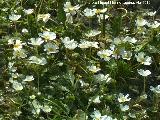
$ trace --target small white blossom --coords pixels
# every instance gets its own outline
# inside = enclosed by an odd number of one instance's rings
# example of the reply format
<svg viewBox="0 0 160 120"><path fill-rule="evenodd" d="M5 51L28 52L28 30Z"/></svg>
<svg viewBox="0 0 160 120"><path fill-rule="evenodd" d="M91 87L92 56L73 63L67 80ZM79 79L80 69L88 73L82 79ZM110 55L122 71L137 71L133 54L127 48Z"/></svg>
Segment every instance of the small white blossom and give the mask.
<svg viewBox="0 0 160 120"><path fill-rule="evenodd" d="M93 65L91 66L87 66L87 67L89 70L90 71L94 73L95 73L101 70L100 68Z"/></svg>
<svg viewBox="0 0 160 120"><path fill-rule="evenodd" d="M130 99L132 98L128 98L129 96L129 95L128 93L125 97L122 93L119 93L118 101L121 103L128 101L132 100Z"/></svg>
<svg viewBox="0 0 160 120"><path fill-rule="evenodd" d="M75 40L73 38L71 41L69 37L64 37L66 38L62 39L63 44L64 42L65 47L71 50L75 49L78 45L77 41L73 41Z"/></svg>
<svg viewBox="0 0 160 120"><path fill-rule="evenodd" d="M151 74L152 73L148 70L139 69L138 72L140 75L145 77Z"/></svg>
<svg viewBox="0 0 160 120"><path fill-rule="evenodd" d="M136 60L142 64L146 65L150 65L152 62L151 57L147 56L145 58L145 53L143 52L139 52L141 53L137 53L139 54L134 56L138 59Z"/></svg>
<svg viewBox="0 0 160 120"><path fill-rule="evenodd" d="M160 94L160 85L159 85L156 87L150 86L150 90L154 92L155 93L156 93Z"/></svg>
<svg viewBox="0 0 160 120"><path fill-rule="evenodd" d="M158 28L160 25L160 23L156 21L152 22L154 23L148 23L147 26L153 28Z"/></svg>
<svg viewBox="0 0 160 120"><path fill-rule="evenodd" d="M15 22L16 21L19 19L20 19L21 15L11 14L13 15L9 15L9 18L10 20Z"/></svg>
<svg viewBox="0 0 160 120"><path fill-rule="evenodd" d="M73 6L72 7L71 2L66 2L64 5L64 10L66 13L70 13L71 15L75 15L77 11L80 7L79 5Z"/></svg>
<svg viewBox="0 0 160 120"><path fill-rule="evenodd" d="M38 46L42 44L44 41L43 42L42 38L30 38L29 40L31 41L27 43L30 44L34 46Z"/></svg>
<svg viewBox="0 0 160 120"><path fill-rule="evenodd" d="M101 114L99 110L95 110L91 116L93 119L94 120L101 120Z"/></svg>
<svg viewBox="0 0 160 120"><path fill-rule="evenodd" d="M98 35L101 34L101 31L95 30L91 30L88 32L84 34L88 37L93 37Z"/></svg>
<svg viewBox="0 0 160 120"><path fill-rule="evenodd" d="M25 28L23 28L22 31L22 33L28 33L28 30Z"/></svg>
<svg viewBox="0 0 160 120"><path fill-rule="evenodd" d="M147 21L146 20L142 18L138 18L136 21L136 25L139 27L141 27L147 24Z"/></svg>
<svg viewBox="0 0 160 120"><path fill-rule="evenodd" d="M121 111L125 112L125 111L129 110L129 106L128 105L124 105L120 104L120 107Z"/></svg>
<svg viewBox="0 0 160 120"><path fill-rule="evenodd" d="M86 48L92 47L91 46L90 42L91 43L90 41L82 40L81 41L81 42L78 47L83 48L81 49Z"/></svg>
<svg viewBox="0 0 160 120"><path fill-rule="evenodd" d="M15 51L23 49L22 48L22 44L23 46L22 41L18 40L16 40L16 41L13 48Z"/></svg>
<svg viewBox="0 0 160 120"><path fill-rule="evenodd" d="M136 39L128 36L127 35L124 39L126 39L123 41L128 41L130 43L136 43L138 41Z"/></svg>
<svg viewBox="0 0 160 120"><path fill-rule="evenodd" d="M101 50L103 51L98 51L97 54L100 58L106 60L104 61L109 61L111 59L110 56L113 52L114 51L108 50Z"/></svg>
<svg viewBox="0 0 160 120"><path fill-rule="evenodd" d="M27 52L23 49L19 49L21 50L13 51L13 58L16 58L14 57L19 58L26 58L27 56L25 52Z"/></svg>
<svg viewBox="0 0 160 120"><path fill-rule="evenodd" d="M35 95L31 95L30 97L29 95L30 99L35 99L36 96Z"/></svg>
<svg viewBox="0 0 160 120"><path fill-rule="evenodd" d="M72 24L73 22L73 18L71 14L70 13L66 13L66 22Z"/></svg>
<svg viewBox="0 0 160 120"><path fill-rule="evenodd" d="M44 31L42 32L44 33L39 33L38 35L43 38L45 39L45 41L53 40L56 39L56 34L54 32Z"/></svg>
<svg viewBox="0 0 160 120"><path fill-rule="evenodd" d="M93 99L93 103L100 103L101 101L100 100L100 96L96 96L96 97L97 98Z"/></svg>
<svg viewBox="0 0 160 120"><path fill-rule="evenodd" d="M22 81L26 81L29 82L34 80L34 77L32 76L26 76L26 78Z"/></svg>
<svg viewBox="0 0 160 120"><path fill-rule="evenodd" d="M110 79L109 74L103 75L105 74L99 74L94 76L97 81L105 81L107 83L111 81L111 77Z"/></svg>
<svg viewBox="0 0 160 120"><path fill-rule="evenodd" d="M60 50L57 50L60 48L58 46L51 43L46 43L48 44L44 45L44 49L45 47L44 51L47 51L47 54L56 53Z"/></svg>
<svg viewBox="0 0 160 120"><path fill-rule="evenodd" d="M126 51L124 50L121 54L123 59L130 60L132 56L132 52L130 51Z"/></svg>
<svg viewBox="0 0 160 120"><path fill-rule="evenodd" d="M92 16L96 15L96 9L91 9L87 8L85 9L84 10L84 15L87 17L94 17Z"/></svg>
<svg viewBox="0 0 160 120"><path fill-rule="evenodd" d="M48 13L46 14L38 14L37 18L37 22L38 21L42 19L45 23L49 20L51 15Z"/></svg>
<svg viewBox="0 0 160 120"><path fill-rule="evenodd" d="M43 58L38 58L35 56L31 56L29 59L30 63L38 64L41 65L45 65L47 63L46 59L42 57Z"/></svg>
<svg viewBox="0 0 160 120"><path fill-rule="evenodd" d="M45 105L41 108L44 112L48 113L51 112L52 108L52 106Z"/></svg>
<svg viewBox="0 0 160 120"><path fill-rule="evenodd" d="M33 13L34 9L24 9L23 12L24 10L25 14L27 14L28 15Z"/></svg>
<svg viewBox="0 0 160 120"><path fill-rule="evenodd" d="M17 91L21 91L23 88L22 84L16 81L13 81L12 85L15 90Z"/></svg>

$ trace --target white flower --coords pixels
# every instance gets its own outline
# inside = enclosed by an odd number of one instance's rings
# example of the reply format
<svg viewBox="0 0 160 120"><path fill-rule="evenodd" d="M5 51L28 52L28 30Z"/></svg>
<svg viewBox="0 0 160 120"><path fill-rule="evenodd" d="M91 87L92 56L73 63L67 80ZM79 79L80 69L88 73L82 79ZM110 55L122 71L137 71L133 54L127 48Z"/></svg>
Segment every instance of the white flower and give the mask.
<svg viewBox="0 0 160 120"><path fill-rule="evenodd" d="M10 20L15 22L16 21L19 19L20 19L21 15L11 14L13 15L9 15L9 18Z"/></svg>
<svg viewBox="0 0 160 120"><path fill-rule="evenodd" d="M151 57L147 56L145 58L145 53L143 52L139 52L141 53L137 53L139 54L134 56L138 59L136 60L142 64L146 65L150 65L152 62Z"/></svg>
<svg viewBox="0 0 160 120"><path fill-rule="evenodd" d="M15 62L9 62L8 65L9 70L12 72L16 72L17 68L18 67L14 67Z"/></svg>
<svg viewBox="0 0 160 120"><path fill-rule="evenodd" d="M125 97L122 93L119 93L118 101L121 103L128 101L132 100L130 99L132 98L128 98L129 96L129 95L128 93Z"/></svg>
<svg viewBox="0 0 160 120"><path fill-rule="evenodd" d="M139 27L141 27L147 24L147 21L146 20L142 18L138 18L136 21L136 25Z"/></svg>
<svg viewBox="0 0 160 120"><path fill-rule="evenodd" d="M110 82L111 81L111 77L110 79L109 74L103 75L105 74L99 74L94 76L97 81L106 81L106 83Z"/></svg>
<svg viewBox="0 0 160 120"><path fill-rule="evenodd" d="M27 14L28 15L33 13L34 9L24 9L23 12L24 10L25 14Z"/></svg>
<svg viewBox="0 0 160 120"><path fill-rule="evenodd" d="M64 42L65 47L71 50L75 49L78 45L77 41L73 41L75 40L73 38L71 41L69 37L64 37L66 38L62 39L63 44Z"/></svg>
<svg viewBox="0 0 160 120"><path fill-rule="evenodd" d="M32 41L27 43L33 45L35 46L38 46L42 44L44 41L43 42L42 38L31 38L28 40Z"/></svg>
<svg viewBox="0 0 160 120"><path fill-rule="evenodd" d="M130 43L136 43L138 41L134 38L132 38L128 36L127 35L124 39L126 40L123 41L128 41Z"/></svg>
<svg viewBox="0 0 160 120"><path fill-rule="evenodd" d="M155 93L156 93L160 94L160 85L159 85L156 87L150 86L150 90L154 92Z"/></svg>
<svg viewBox="0 0 160 120"><path fill-rule="evenodd" d="M38 35L46 40L46 41L51 40L52 40L56 39L56 34L54 32L44 31L42 32L44 33L39 33Z"/></svg>
<svg viewBox="0 0 160 120"><path fill-rule="evenodd" d="M30 97L29 95L30 99L35 99L36 96L35 95L31 95Z"/></svg>
<svg viewBox="0 0 160 120"><path fill-rule="evenodd" d="M48 113L51 112L52 108L52 106L45 105L41 108L44 112Z"/></svg>
<svg viewBox="0 0 160 120"><path fill-rule="evenodd" d="M100 112L100 111L95 109L93 113L92 112L91 116L93 119L94 120L115 120L117 119L113 119L112 117L106 115L102 116Z"/></svg>
<svg viewBox="0 0 160 120"><path fill-rule="evenodd" d="M26 58L27 56L25 52L27 52L23 49L18 50L14 51L13 52L13 58L17 57L18 58Z"/></svg>
<svg viewBox="0 0 160 120"><path fill-rule="evenodd" d="M101 70L101 69L93 65L91 66L87 66L87 67L89 70L90 71L94 73L95 73Z"/></svg>
<svg viewBox="0 0 160 120"><path fill-rule="evenodd" d="M150 65L152 62L151 57L147 56L145 58L145 53L144 52L140 52L140 53L137 54L139 55L135 55L136 58L138 62L140 62L142 64L146 65Z"/></svg>
<svg viewBox="0 0 160 120"><path fill-rule="evenodd" d="M130 60L132 56L132 52L131 51L127 51L123 50L121 54L123 59Z"/></svg>
<svg viewBox="0 0 160 120"><path fill-rule="evenodd" d="M100 103L101 101L100 100L100 96L96 96L96 97L97 98L93 99L93 103Z"/></svg>
<svg viewBox="0 0 160 120"><path fill-rule="evenodd" d="M13 81L12 85L15 90L17 91L21 91L23 88L22 84L16 81Z"/></svg>
<svg viewBox="0 0 160 120"><path fill-rule="evenodd" d="M96 9L92 9L86 8L84 11L84 15L87 17L91 17L95 15L96 13Z"/></svg>
<svg viewBox="0 0 160 120"><path fill-rule="evenodd" d="M132 118L136 118L136 115L132 113L129 113L128 116Z"/></svg>
<svg viewBox="0 0 160 120"><path fill-rule="evenodd" d="M46 59L42 57L43 58L38 58L35 56L31 56L29 59L30 63L38 64L41 65L45 65L47 63Z"/></svg>
<svg viewBox="0 0 160 120"><path fill-rule="evenodd" d="M91 116L93 119L94 120L101 120L100 117L101 119L101 114L99 110L95 110Z"/></svg>
<svg viewBox="0 0 160 120"><path fill-rule="evenodd" d="M156 13L156 11L152 12L147 12L147 15L150 16L154 16Z"/></svg>
<svg viewBox="0 0 160 120"><path fill-rule="evenodd" d="M139 69L138 72L140 75L145 77L151 74L152 73L148 70Z"/></svg>
<svg viewBox="0 0 160 120"><path fill-rule="evenodd" d="M44 45L44 49L45 47L44 51L47 51L48 54L55 53L57 53L59 50L58 51L59 47L58 46L51 43L46 43L48 44Z"/></svg>
<svg viewBox="0 0 160 120"><path fill-rule="evenodd" d="M38 21L42 19L45 23L49 20L51 15L48 13L46 14L38 14L37 18L37 22Z"/></svg>
<svg viewBox="0 0 160 120"><path fill-rule="evenodd" d="M32 104L34 108L32 111L33 114L39 114L42 107L37 100L33 100L32 103Z"/></svg>
<svg viewBox="0 0 160 120"><path fill-rule="evenodd" d="M22 81L26 81L29 82L34 80L34 77L32 76L26 76L26 78Z"/></svg>
<svg viewBox="0 0 160 120"><path fill-rule="evenodd" d="M111 59L110 56L113 52L114 51L108 50L101 50L103 51L98 51L97 54L100 58L106 60L104 61L109 61Z"/></svg>
<svg viewBox="0 0 160 120"><path fill-rule="evenodd" d="M118 119L114 119L110 116L105 115L100 117L102 118L99 120L116 120Z"/></svg>
<svg viewBox="0 0 160 120"><path fill-rule="evenodd" d="M84 34L88 37L93 37L98 35L101 34L101 31L95 30L91 30L87 33Z"/></svg>
<svg viewBox="0 0 160 120"><path fill-rule="evenodd" d="M73 21L73 18L71 14L70 13L66 13L66 21L67 23L71 23L72 25Z"/></svg>
<svg viewBox="0 0 160 120"><path fill-rule="evenodd" d="M81 49L86 48L92 47L91 46L90 42L91 43L90 41L82 40L81 41L81 42L78 47L83 48Z"/></svg>
<svg viewBox="0 0 160 120"><path fill-rule="evenodd" d="M90 42L91 46L91 47L98 48L99 48L98 44L100 43L96 42Z"/></svg>
<svg viewBox="0 0 160 120"><path fill-rule="evenodd" d="M28 33L28 30L25 28L23 28L22 31L22 33Z"/></svg>
<svg viewBox="0 0 160 120"><path fill-rule="evenodd" d="M16 41L13 48L15 51L23 49L22 48L22 41L18 40L16 40Z"/></svg>
<svg viewBox="0 0 160 120"><path fill-rule="evenodd" d="M129 110L129 106L128 105L124 105L120 104L120 107L121 111L125 112L125 111Z"/></svg>
<svg viewBox="0 0 160 120"><path fill-rule="evenodd" d="M147 26L152 28L156 28L160 26L160 23L156 21L152 22L154 23L148 23Z"/></svg>
<svg viewBox="0 0 160 120"><path fill-rule="evenodd" d="M71 2L66 2L64 5L64 10L66 13L70 13L71 15L75 15L77 10L81 7L79 5L73 6L72 7Z"/></svg>
<svg viewBox="0 0 160 120"><path fill-rule="evenodd" d="M8 40L8 45L13 45L14 43L14 38L13 40L12 38Z"/></svg>

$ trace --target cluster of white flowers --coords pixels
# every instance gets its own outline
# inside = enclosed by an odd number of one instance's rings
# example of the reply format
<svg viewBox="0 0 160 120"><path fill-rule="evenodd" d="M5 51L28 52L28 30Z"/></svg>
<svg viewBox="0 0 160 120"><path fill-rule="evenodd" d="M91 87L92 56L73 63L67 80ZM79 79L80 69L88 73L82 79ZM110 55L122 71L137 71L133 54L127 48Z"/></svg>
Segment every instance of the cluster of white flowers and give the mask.
<svg viewBox="0 0 160 120"><path fill-rule="evenodd" d="M46 104L42 105L36 100L33 100L32 103L31 103L34 108L32 111L33 114L39 114L41 110L42 110L47 113L51 112L52 108L53 107Z"/></svg>

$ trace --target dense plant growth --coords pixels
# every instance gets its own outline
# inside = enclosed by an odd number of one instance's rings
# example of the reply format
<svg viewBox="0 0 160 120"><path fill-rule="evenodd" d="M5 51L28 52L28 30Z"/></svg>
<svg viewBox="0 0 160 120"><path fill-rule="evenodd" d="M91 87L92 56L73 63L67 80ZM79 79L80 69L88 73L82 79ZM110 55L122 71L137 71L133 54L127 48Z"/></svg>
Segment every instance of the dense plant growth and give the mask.
<svg viewBox="0 0 160 120"><path fill-rule="evenodd" d="M160 30L160 23L156 18L156 12L144 9L138 9L134 11L128 10L124 4L114 5L108 5L104 2L96 0L7 0L0 0L0 59L1 57L0 66L0 120L41 120L45 119L50 120L128 120L132 119L139 120L158 120L160 117Z"/></svg>

